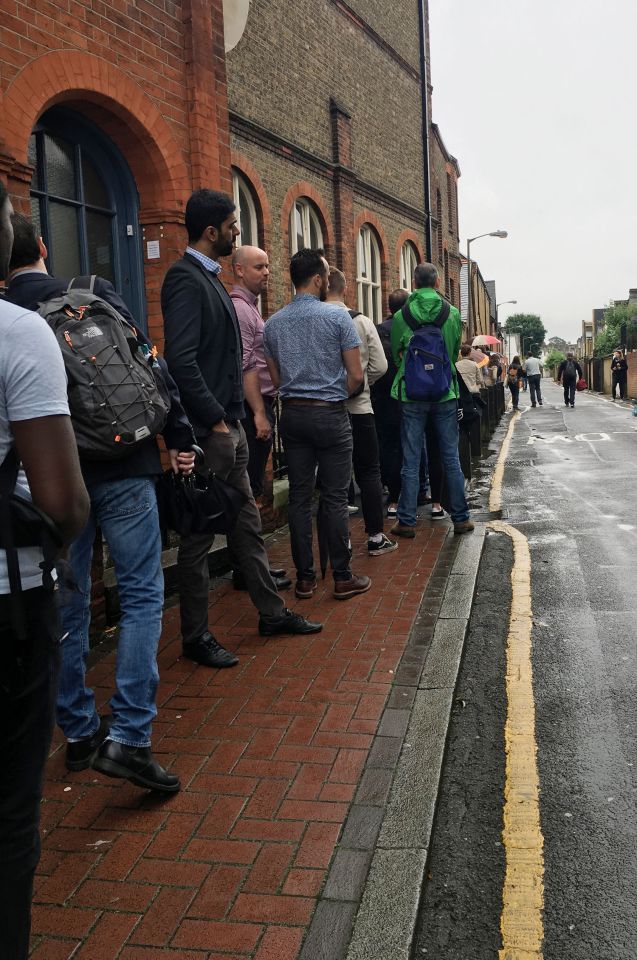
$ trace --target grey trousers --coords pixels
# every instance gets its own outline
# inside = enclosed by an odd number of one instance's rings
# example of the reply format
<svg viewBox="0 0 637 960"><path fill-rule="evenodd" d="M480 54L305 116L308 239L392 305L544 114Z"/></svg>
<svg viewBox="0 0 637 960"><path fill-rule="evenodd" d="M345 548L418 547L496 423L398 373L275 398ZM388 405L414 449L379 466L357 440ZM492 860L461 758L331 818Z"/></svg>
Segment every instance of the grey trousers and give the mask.
<svg viewBox="0 0 637 960"><path fill-rule="evenodd" d="M262 618L282 616L284 604L269 573L269 564L263 541L260 515L251 491L247 470L249 452L243 427L229 426L229 434L213 433L200 443L205 455L205 464L221 478L244 493L248 498L228 539L229 546L245 577L250 597ZM178 574L182 640L186 643L203 635L208 629L209 581L208 555L215 536L206 534L181 538L178 554Z"/></svg>

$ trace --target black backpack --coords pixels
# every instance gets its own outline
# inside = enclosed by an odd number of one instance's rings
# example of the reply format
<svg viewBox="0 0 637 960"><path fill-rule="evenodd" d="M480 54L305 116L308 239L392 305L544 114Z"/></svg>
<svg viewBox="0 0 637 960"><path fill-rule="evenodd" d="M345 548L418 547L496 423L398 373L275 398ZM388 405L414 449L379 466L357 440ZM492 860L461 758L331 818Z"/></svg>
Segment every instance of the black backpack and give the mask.
<svg viewBox="0 0 637 960"><path fill-rule="evenodd" d="M107 302L94 294L95 275L71 281L65 293L40 305L39 311L54 332L63 356L68 382L68 396L71 418L80 454L93 459L112 460L127 456L146 440L160 433L165 423L170 404L168 396L159 389L158 382L162 377L152 368L157 364L148 346L129 323Z"/></svg>
<svg viewBox="0 0 637 960"><path fill-rule="evenodd" d="M563 378L567 380L575 380L577 376L577 372L575 362L574 360L569 358L566 362L563 374Z"/></svg>

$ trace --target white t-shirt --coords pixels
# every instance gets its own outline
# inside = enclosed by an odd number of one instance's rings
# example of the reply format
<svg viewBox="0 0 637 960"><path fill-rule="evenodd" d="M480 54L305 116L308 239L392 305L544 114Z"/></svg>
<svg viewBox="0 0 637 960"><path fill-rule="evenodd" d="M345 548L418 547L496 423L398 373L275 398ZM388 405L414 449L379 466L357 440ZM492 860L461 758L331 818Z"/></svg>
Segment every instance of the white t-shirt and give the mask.
<svg viewBox="0 0 637 960"><path fill-rule="evenodd" d="M533 376L540 375L540 361L534 357L530 357L525 360L524 365L527 376Z"/></svg>
<svg viewBox="0 0 637 960"><path fill-rule="evenodd" d="M0 464L4 461L13 441L10 426L11 422L69 413L66 376L62 356L54 335L42 317L0 298ZM18 551L23 590L42 586L42 572L39 566L43 558L40 548L23 548ZM0 594L10 593L5 552L0 547ZM25 474L20 470L15 490L18 495L30 500L31 496Z"/></svg>

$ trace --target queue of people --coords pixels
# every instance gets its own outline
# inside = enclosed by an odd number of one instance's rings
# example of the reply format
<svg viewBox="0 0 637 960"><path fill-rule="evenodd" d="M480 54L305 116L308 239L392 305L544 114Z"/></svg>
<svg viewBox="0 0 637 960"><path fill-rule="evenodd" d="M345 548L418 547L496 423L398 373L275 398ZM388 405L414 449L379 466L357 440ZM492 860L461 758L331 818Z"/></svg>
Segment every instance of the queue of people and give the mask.
<svg viewBox="0 0 637 960"><path fill-rule="evenodd" d="M428 474L433 521L446 516L440 502L444 470L455 533L472 531L458 456L458 391L455 367L462 329L458 312L439 296L436 268L426 263L416 268L414 292L392 297L393 317L380 332L369 318L347 308L347 277L328 264L321 250L301 250L290 259L290 278L296 292L291 302L264 322L258 304L270 278L267 251L235 245L239 232L234 201L224 193L200 188L191 195L184 214L188 240L184 255L168 270L160 293L165 333L165 358L158 357L112 285L99 277L57 278L48 274L44 241L27 218L13 215L6 189L0 182L0 278L7 280L0 316L5 333L0 384L0 474L3 511L14 488L48 516L34 542L0 544L0 655L5 662L0 687L5 777L0 792L0 920L13 916L11 956L27 955L32 880L38 857L38 807L54 712L66 739L65 762L69 772L91 769L159 793L174 794L181 788L178 777L159 763L151 749L159 676L157 654L163 618L162 544L156 485L163 469L157 437L162 437L174 475L212 474L240 493L243 503L227 536L235 588L248 591L262 636L319 633L323 625L287 608L281 593L293 585L284 570L269 567L258 506L272 443L275 402L283 405L280 426L289 472L289 524L297 601L309 600L317 588L312 529L312 502L319 491L323 566L331 565L334 600L343 601L372 589L371 577L353 571L347 495L352 473L359 487L369 556L380 559L400 546L385 532L384 481L395 505L394 537L413 537ZM209 625L209 556L214 534L192 533L180 539L177 564L183 657L205 668L233 668L239 659L214 636ZM109 714L100 716L86 679L91 613L91 560L98 526L113 558L121 608L115 683ZM423 335L437 339L446 380L436 397L410 394L410 340ZM110 435L90 437L93 422L84 409L85 446L80 443L77 399L88 384L92 399L115 361L120 366L101 403ZM67 563L57 591L47 557L50 529L56 530L55 550L66 544ZM119 352L131 351L123 369L109 344L103 359L104 324L123 335ZM129 428L119 407L153 416L152 424ZM69 380L66 352L81 360L85 384ZM229 292L220 278L224 258L230 258L235 282ZM73 340L76 323L91 346ZM69 319L55 327L56 309ZM128 402L115 402L126 386ZM380 403L381 382L390 396Z"/></svg>

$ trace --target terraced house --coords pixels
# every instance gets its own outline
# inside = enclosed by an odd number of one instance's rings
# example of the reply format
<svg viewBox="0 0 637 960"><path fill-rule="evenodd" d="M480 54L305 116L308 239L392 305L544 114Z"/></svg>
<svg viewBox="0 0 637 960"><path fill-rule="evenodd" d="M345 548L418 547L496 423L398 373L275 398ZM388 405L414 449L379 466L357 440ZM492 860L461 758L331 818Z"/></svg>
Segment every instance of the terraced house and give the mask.
<svg viewBox="0 0 637 960"><path fill-rule="evenodd" d="M441 268L448 297L459 303L457 162L447 151L432 116L427 3L423 0L399 0L390 7L381 0L48 0L12 0L4 12L0 49L0 176L6 177L17 209L33 214L48 245L50 271L64 277L93 271L112 280L140 322L161 346L162 336L158 294L165 271L184 247L183 208L191 189L206 185L233 192L240 212L242 242L260 243L269 251L274 268L271 288L263 305L266 316L290 295L286 266L290 254L303 245L321 246L349 278L352 303L379 322L385 313L388 291L399 285L410 286L413 265L428 256Z"/></svg>

